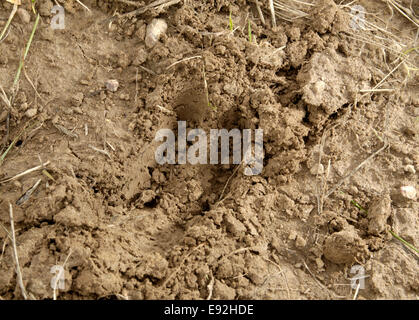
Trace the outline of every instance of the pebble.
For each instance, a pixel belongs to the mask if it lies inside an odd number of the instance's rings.
[[[20,7],[17,11],[17,13],[21,21],[26,24],[29,24],[30,20],[30,14],[25,9],[21,8]]]
[[[83,114],[82,108],[78,107],[76,107],[73,109],[75,113],[80,114],[80,115]]]
[[[323,269],[324,265],[324,263],[322,259],[318,257],[315,261],[318,269]]]
[[[109,80],[108,79],[105,83],[105,86],[108,91],[115,92],[117,91],[119,86],[119,82],[117,80],[113,79]]]
[[[413,200],[416,199],[417,192],[416,191],[415,187],[411,186],[403,186],[401,187],[400,188],[400,192],[403,197],[407,199]]]
[[[147,27],[146,32],[145,43],[148,48],[150,48],[154,47],[161,37],[161,36],[165,34],[167,30],[167,23],[162,19],[153,19],[149,25]]]
[[[151,120],[147,119],[146,121],[145,119],[143,126],[144,124],[144,128],[148,129],[152,129],[151,128],[153,124]]]
[[[226,48],[224,45],[218,45],[215,49],[217,54],[222,55],[224,55],[225,54],[227,49]]]
[[[119,98],[121,99],[119,100],[129,101],[130,99],[130,98],[129,94],[127,94],[121,93]]]
[[[295,241],[296,247],[301,248],[305,247],[307,243],[305,239],[299,235],[296,238],[296,243]]]
[[[20,110],[26,111],[28,108],[28,104],[29,103],[25,102],[23,103],[22,103],[20,107],[22,109]]]
[[[30,118],[34,117],[37,113],[37,109],[35,108],[30,108],[32,109],[28,109],[25,113],[26,116]]]
[[[407,173],[415,174],[416,172],[416,171],[413,165],[409,164],[410,165],[406,165],[404,168],[404,171]]]
[[[294,230],[290,232],[288,239],[291,240],[295,240],[297,236],[296,230],[295,232]]]

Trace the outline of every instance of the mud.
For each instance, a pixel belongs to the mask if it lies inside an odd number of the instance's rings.
[[[317,1],[309,16],[289,22],[277,18],[277,27],[272,29],[269,11],[265,11],[266,26],[262,24],[252,1],[182,1],[166,8],[149,10],[134,17],[109,18],[133,11],[135,7],[116,1],[83,1],[90,13],[74,1],[65,1],[65,30],[54,30],[50,27],[52,0],[37,1],[41,19],[20,79],[19,89],[10,110],[1,101],[0,112],[2,151],[23,131],[0,167],[0,181],[48,161],[44,174],[41,169],[0,185],[0,292],[2,299],[22,299],[16,277],[10,233],[9,202],[13,205],[18,255],[26,291],[32,299],[52,299],[51,266],[65,265],[65,287],[57,293],[59,299],[275,299],[352,299],[355,291],[351,286],[351,267],[361,265],[366,271],[365,288],[359,291],[357,299],[417,299],[419,294],[418,255],[392,236],[391,231],[419,248],[419,202],[400,195],[400,186],[410,185],[419,190],[419,74],[400,67],[387,80],[393,91],[369,92],[399,63],[400,50],[387,50],[352,38],[349,11],[330,0]],[[158,165],[153,154],[159,142],[152,141],[160,128],[176,129],[178,119],[187,121],[188,129],[264,129],[264,171],[258,176],[244,176],[244,165]],[[23,48],[30,34],[35,18],[29,2],[22,5],[30,16],[21,13],[13,21],[8,37],[0,44],[0,82],[9,97]],[[391,19],[394,33],[410,49],[417,30],[404,17],[391,13],[383,1],[358,1],[369,12],[383,12],[383,20]],[[150,48],[145,42],[147,27],[154,18],[164,19],[169,27]],[[12,6],[4,1],[0,5],[0,30],[6,22]],[[15,204],[39,179],[43,180],[27,200]],[[117,90],[108,90],[107,80],[118,80]],[[236,29],[232,33],[228,25],[230,11]],[[408,55],[417,66],[417,53]],[[248,41],[249,20],[253,41]]]

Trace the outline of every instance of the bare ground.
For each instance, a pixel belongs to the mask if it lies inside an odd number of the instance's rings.
[[[52,0],[36,2],[41,17],[11,109],[0,103],[0,131],[3,152],[18,137],[0,168],[0,276],[0,298],[21,300],[22,294],[16,276],[10,232],[9,203],[13,205],[17,249],[24,285],[31,299],[52,299],[51,266],[65,264],[65,289],[58,292],[58,299],[353,299],[355,292],[350,286],[351,266],[358,265],[365,267],[365,288],[358,292],[357,299],[417,299],[419,294],[418,255],[392,236],[390,231],[419,248],[419,196],[408,199],[401,194],[400,186],[419,188],[419,90],[416,52],[406,50],[415,47],[416,26],[383,1],[356,1],[368,11],[367,20],[385,31],[351,31],[349,8],[329,0],[314,1],[316,7],[299,6],[309,15],[289,22],[277,17],[277,27],[272,28],[267,2],[260,1],[266,22],[263,26],[253,1],[184,1],[129,17],[110,20],[113,15],[131,12],[137,7],[118,1],[83,1],[90,13],[75,1],[65,1],[65,30],[54,30],[50,27]],[[188,128],[264,129],[265,168],[260,176],[245,176],[241,165],[158,165],[154,158],[156,131],[162,128],[177,128],[176,120],[188,120]],[[32,20],[28,23],[16,15],[6,39],[0,43],[0,83],[10,97],[13,79],[35,19],[28,0],[23,3]],[[155,16],[166,20],[169,29],[152,49],[145,45],[146,27]],[[5,25],[12,6],[4,1],[0,4],[0,30]],[[3,180],[48,161],[45,171],[39,170],[10,181]],[[105,89],[105,81],[115,79],[120,83],[116,93]],[[203,74],[203,62],[211,106],[207,105]],[[29,197],[21,198],[40,178],[41,183]],[[235,31],[228,29],[230,11]],[[250,20],[253,41],[249,42],[248,29]],[[193,56],[203,56],[172,65],[176,62]]]

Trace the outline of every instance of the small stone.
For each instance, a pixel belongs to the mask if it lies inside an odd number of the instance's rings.
[[[32,109],[28,109],[25,113],[26,116],[30,118],[34,117],[37,113],[37,109],[35,108],[30,108]]]
[[[22,109],[20,110],[26,111],[28,108],[28,104],[29,103],[25,102],[23,103],[22,103],[20,107]]]
[[[293,230],[292,230],[289,235],[288,239],[291,240],[295,240],[297,237],[297,232]]]
[[[121,93],[119,99],[120,97],[120,100],[128,101],[130,98],[129,99],[129,94],[125,94]]]
[[[416,172],[416,171],[413,165],[409,164],[408,166],[407,164],[404,168],[404,170],[406,173],[415,174]]]
[[[153,124],[151,120],[147,119],[144,121],[144,128],[148,129],[152,129],[151,128]]]
[[[215,49],[217,54],[222,55],[224,55],[226,51],[226,47],[223,45],[218,45]]]
[[[28,24],[30,21],[30,15],[25,9],[21,8],[20,7],[17,11],[17,13],[20,19],[23,23]]]
[[[82,107],[76,107],[73,109],[75,113],[80,114],[80,115],[84,113],[83,112],[81,108]]]
[[[401,187],[400,188],[400,192],[403,197],[407,199],[413,200],[416,199],[417,192],[416,191],[415,187],[411,186],[403,186]]]
[[[146,32],[145,43],[148,48],[151,48],[156,45],[156,43],[160,40],[161,36],[165,34],[167,30],[167,23],[162,19],[153,19],[149,25],[147,27]]]
[[[112,92],[116,92],[119,86],[119,82],[117,80],[113,79],[109,80],[108,79],[105,83],[105,86],[107,90]]]
[[[306,241],[304,238],[299,235],[296,238],[296,243],[295,241],[296,247],[301,248],[305,247],[307,242]]]
[[[324,262],[323,261],[319,256],[315,261],[318,269],[323,269],[324,265]]]

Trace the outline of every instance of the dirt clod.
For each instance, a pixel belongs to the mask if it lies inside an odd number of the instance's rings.
[[[378,235],[386,230],[387,221],[391,214],[391,200],[389,195],[373,200],[369,208],[368,213],[368,218],[369,222],[368,226],[368,230],[371,234]]]
[[[34,4],[41,17],[16,87],[12,86],[32,29],[32,3],[24,1],[0,43],[0,299],[23,299],[16,275],[10,235],[9,202],[13,206],[17,248],[25,289],[33,299],[53,299],[51,268],[64,267],[64,287],[56,292],[58,299],[354,299],[350,284],[352,266],[365,268],[365,287],[358,292],[358,299],[417,299],[419,292],[416,254],[387,230],[417,248],[419,244],[418,162],[419,122],[418,53],[414,49],[417,28],[387,1],[344,1],[323,0],[281,1],[294,10],[277,9],[277,26],[272,29],[268,1],[259,1],[267,23],[262,24],[253,1],[169,1],[141,12],[142,5],[154,5],[156,1],[82,1],[90,11],[76,1],[44,0]],[[239,130],[241,139],[249,129],[253,152],[256,128],[263,130],[263,165],[261,174],[248,176],[241,149],[239,163],[232,163],[234,139],[228,140],[229,150],[217,163],[193,163],[179,161],[180,121],[185,121],[187,134],[198,128],[209,156],[211,130]],[[171,130],[175,139],[175,164],[160,164],[154,154],[162,142],[155,139],[160,129]],[[365,7],[365,25],[357,28],[350,11],[355,4]],[[61,31],[51,27],[60,12],[50,12],[57,3],[64,5],[65,28]],[[0,30],[6,24],[13,5],[0,0]],[[186,140],[187,150],[193,150],[196,141]],[[416,1],[397,0],[407,8]],[[228,25],[231,11],[233,30]]]
[[[19,8],[17,11],[17,13],[20,19],[24,24],[28,24],[29,23],[31,18],[29,12],[22,8]]]
[[[351,228],[334,233],[327,238],[326,238],[323,250],[324,255],[326,259],[337,264],[348,264],[360,259],[366,252],[366,244],[364,240],[360,238],[356,231]]]

